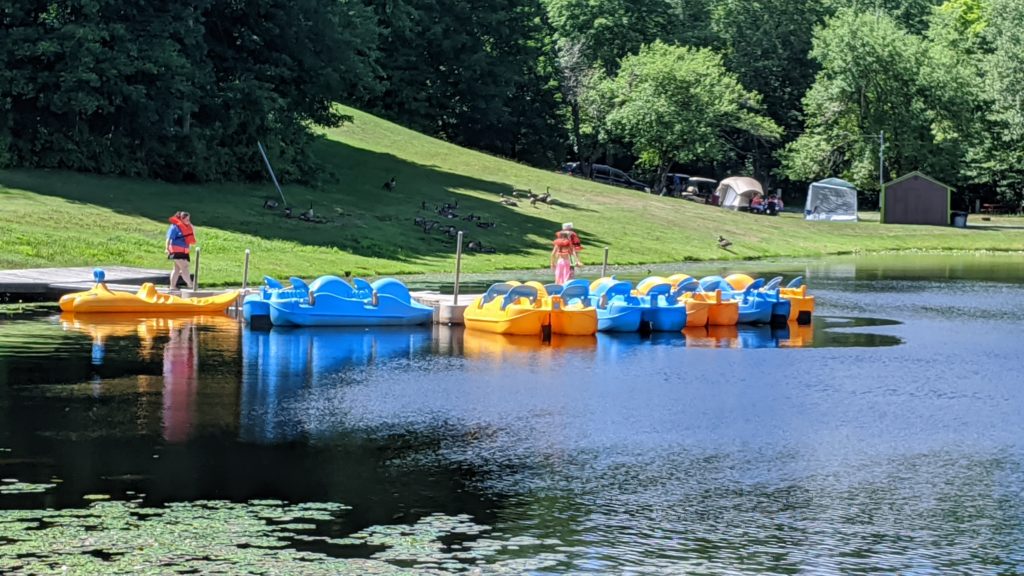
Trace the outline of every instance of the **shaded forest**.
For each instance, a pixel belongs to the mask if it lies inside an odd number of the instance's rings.
[[[186,4],[165,0],[137,3],[109,0],[8,0],[0,5],[0,167],[54,168],[191,182],[262,178],[256,142],[264,142],[284,180],[316,181],[322,172],[311,148],[319,126],[336,126],[348,120],[333,104],[346,103],[449,141],[541,167],[556,168],[566,161],[605,162],[630,171],[659,190],[670,171],[707,175],[749,174],[775,187],[836,175],[856,183],[869,197],[878,192],[879,182],[919,169],[969,195],[1021,205],[1024,189],[1024,0],[872,0],[415,0],[200,0]],[[880,150],[886,164],[879,175]]]

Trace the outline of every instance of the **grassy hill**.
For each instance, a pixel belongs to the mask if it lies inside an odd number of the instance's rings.
[[[451,145],[348,108],[356,122],[328,132],[316,151],[332,175],[318,189],[287,185],[283,190],[296,215],[311,206],[327,223],[308,223],[262,207],[265,199],[277,197],[272,184],[173,185],[160,182],[53,171],[0,170],[0,268],[116,264],[168,268],[163,249],[168,216],[177,210],[191,211],[202,252],[203,284],[240,282],[244,249],[252,248],[252,274],[315,276],[324,273],[372,275],[449,271],[453,268],[454,240],[437,231],[426,233],[413,221],[419,217],[464,229],[466,240],[476,240],[496,253],[468,253],[463,268],[468,272],[546,267],[551,238],[562,222],[573,221],[586,247],[584,262],[598,264],[603,246],[611,246],[611,261],[618,264],[797,256],[888,250],[1024,250],[1024,220],[997,218],[966,230],[923,226],[884,226],[870,220],[854,224],[807,223],[795,213],[776,218],[729,212],[713,207],[621,189],[529,167]],[[516,208],[500,204],[500,194],[511,195],[514,188],[550,191],[557,204],[532,206],[522,199]],[[476,215],[495,226],[486,230],[469,221],[439,217],[434,206],[457,203],[459,216]],[[716,246],[719,233],[734,241],[729,253]],[[395,191],[384,190],[381,185],[394,175],[398,180]]]

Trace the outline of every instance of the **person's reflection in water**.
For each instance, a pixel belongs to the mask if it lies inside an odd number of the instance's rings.
[[[194,415],[195,401],[197,390],[197,340],[193,324],[186,321],[172,321],[168,342],[164,347],[163,370],[163,436],[165,441],[175,443],[187,440],[190,434]]]

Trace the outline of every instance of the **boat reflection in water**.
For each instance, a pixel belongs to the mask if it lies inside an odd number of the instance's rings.
[[[122,314],[81,314],[65,313],[60,316],[61,327],[66,331],[80,332],[92,338],[91,362],[95,366],[103,366],[107,358],[107,343],[117,338],[138,343],[138,360],[146,363],[160,361],[161,380],[144,374],[137,375],[139,392],[161,392],[161,430],[164,440],[174,443],[186,441],[192,433],[195,425],[198,388],[200,348],[208,351],[222,349],[226,354],[236,349],[237,321],[224,315],[195,316],[191,315],[165,315],[157,317],[144,317]],[[200,334],[204,334],[204,344],[200,347]]]
[[[468,330],[462,334],[463,355],[468,358],[494,361],[498,364],[506,362],[533,365],[547,357],[567,351],[582,350],[593,350],[597,345],[597,339],[593,336],[573,336],[553,334],[547,342],[538,335],[510,335]]]
[[[757,326],[724,326],[686,327],[683,331],[686,347],[755,349],[760,348],[796,348],[812,346],[814,337],[814,325],[800,325],[794,322],[790,322],[784,325],[778,326],[761,325]]]
[[[405,358],[410,359],[430,351],[432,332],[429,327],[383,327],[370,329],[359,327],[323,327],[274,328],[268,331],[245,329],[242,334],[243,362],[240,426],[242,439],[247,441],[272,442],[297,439],[305,435],[300,421],[285,415],[289,402],[300,398],[306,391],[320,387],[327,389],[345,381],[360,377],[362,372],[351,368],[367,368],[383,361]]]

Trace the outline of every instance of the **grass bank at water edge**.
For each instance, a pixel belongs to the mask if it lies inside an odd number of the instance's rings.
[[[161,182],[54,171],[0,170],[0,269],[52,266],[124,265],[169,268],[163,250],[168,215],[179,209],[191,211],[202,251],[203,284],[232,284],[240,281],[244,249],[252,249],[252,277],[263,275],[312,277],[326,273],[368,276],[451,271],[455,240],[439,230],[452,226],[488,252],[467,252],[463,267],[468,273],[546,267],[552,236],[563,222],[573,222],[587,248],[583,255],[587,264],[599,264],[603,246],[611,247],[612,262],[619,265],[702,260],[802,257],[843,253],[903,250],[971,250],[1024,251],[1024,219],[1003,216],[984,223],[971,216],[969,228],[881,225],[874,214],[855,224],[809,223],[794,213],[775,218],[726,211],[705,205],[621,189],[534,168],[465,149],[417,133],[356,110],[346,109],[356,122],[327,132],[316,151],[331,174],[319,188],[286,185],[283,189],[295,216],[311,207],[320,224],[283,216],[282,208],[264,209],[264,201],[277,196],[272,184],[239,184],[174,185]],[[502,204],[502,195],[511,197],[517,188],[551,193],[554,204],[534,204],[519,197],[517,207]],[[453,219],[437,213],[445,203],[455,206]],[[419,219],[438,222],[428,233],[415,223]],[[717,246],[719,234],[733,242],[727,251]],[[392,177],[398,182],[393,190],[382,185]]]

